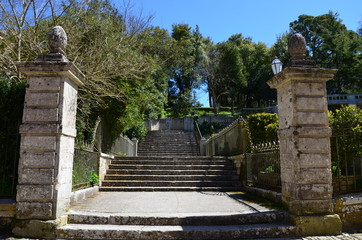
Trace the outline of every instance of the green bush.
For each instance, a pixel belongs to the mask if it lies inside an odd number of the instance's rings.
[[[278,129],[278,116],[277,114],[265,113],[258,113],[254,114],[248,115],[248,124],[250,132],[251,141],[253,144],[257,144],[270,142],[275,141],[278,139],[277,133]]]

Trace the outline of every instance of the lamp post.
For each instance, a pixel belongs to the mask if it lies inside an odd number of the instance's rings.
[[[282,71],[282,63],[276,56],[275,58],[272,62],[272,68],[274,75],[275,75]]]

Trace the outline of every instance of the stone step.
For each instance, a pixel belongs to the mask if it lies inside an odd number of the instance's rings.
[[[112,213],[98,213],[77,211],[73,211],[68,214],[68,222],[75,224],[100,224],[123,225],[156,225],[173,225],[171,226],[182,225],[198,226],[202,225],[206,226],[215,225],[239,225],[252,224],[273,223],[278,222],[282,223],[286,222],[287,217],[287,213],[283,211],[267,211],[269,212],[243,214],[239,213],[234,213],[226,214],[228,213],[218,214],[212,213],[208,214],[204,213],[199,215],[191,214],[167,214],[159,215],[161,214],[145,215],[135,215]]]
[[[190,160],[184,160],[180,159],[172,160],[173,159],[167,160],[140,160],[136,159],[138,160],[113,160],[112,159],[111,164],[121,164],[148,165],[184,165],[182,164],[189,165],[203,165],[207,164],[218,165],[232,165],[232,163],[228,161],[222,160],[196,160],[198,159]]]
[[[187,151],[169,150],[165,151],[161,150],[146,150],[144,151],[138,151],[138,155],[142,156],[143,155],[148,154],[148,156],[153,156],[153,155],[157,156],[157,155],[154,154],[159,154],[158,156],[167,156],[173,155],[177,156],[182,155],[188,156],[186,155],[193,156],[197,156],[198,152],[190,150],[191,151]]]
[[[109,164],[109,169],[126,169],[130,170],[130,169],[151,170],[229,170],[233,169],[232,166],[228,165],[170,165],[172,164],[166,165],[143,165],[123,164],[111,164],[110,166]]]
[[[181,155],[186,156],[194,156],[198,154],[194,153],[180,153],[176,152],[170,153],[150,153],[144,152],[146,153],[138,153],[139,156],[177,156]]]
[[[220,156],[179,156],[175,157],[163,156],[150,156],[146,157],[142,156],[117,156],[116,155],[115,160],[161,160],[175,160],[173,161],[180,160],[187,160],[191,161],[198,160],[223,160],[228,161],[226,157]]]
[[[134,186],[139,187],[137,186],[143,187],[141,186],[168,187],[190,187],[188,186],[195,187],[225,187],[232,186],[241,187],[241,183],[238,181],[172,181],[166,180],[162,181],[140,180],[106,180],[102,182],[102,187],[107,187],[111,186],[120,187],[125,186],[129,187]]]
[[[152,170],[132,169],[109,169],[108,171],[107,169],[107,174],[122,174],[143,175],[208,175],[206,174],[215,175],[225,175],[236,174],[235,170],[191,170],[193,169],[185,170],[173,170],[175,169],[169,170]]]
[[[234,180],[238,181],[238,177],[235,175],[113,175],[109,174],[105,176],[105,180],[140,180],[138,179],[147,180],[160,180],[165,181],[163,180],[170,181],[191,181],[189,180],[196,181],[227,181]]]
[[[140,141],[139,146],[147,146],[151,145],[155,146],[159,146],[161,147],[165,145],[161,144],[167,142],[167,145],[174,146],[186,146],[188,147],[193,145],[197,142],[193,141],[191,141],[187,139],[188,140],[174,139],[158,139],[160,140],[152,139],[154,140],[149,140],[146,142],[141,142]]]
[[[189,187],[168,187],[160,186],[156,187],[150,186],[143,186],[135,187],[137,186],[127,187],[115,187],[109,186],[107,187],[101,187],[100,186],[99,191],[105,191],[110,192],[108,191],[125,192],[152,192],[173,191],[184,191],[182,192],[193,191],[214,192],[234,192],[241,191],[241,187],[235,187],[231,186],[225,187],[195,187],[197,186],[192,187],[188,186]]]
[[[166,225],[160,226],[128,225],[106,225],[84,224],[68,224],[58,229],[58,238],[73,239],[153,239],[209,239],[207,240],[216,239],[242,239],[287,237],[293,235],[295,228],[294,226],[286,224],[254,224],[248,225],[208,226],[189,226],[187,225],[171,226]]]

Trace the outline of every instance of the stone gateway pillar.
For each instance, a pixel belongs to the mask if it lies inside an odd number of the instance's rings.
[[[18,62],[17,66],[19,71],[28,77],[28,86],[26,90],[22,125],[20,127],[21,138],[18,185],[17,190],[16,220],[13,229],[14,234],[29,237],[42,237],[51,238],[54,226],[60,223],[60,219],[69,206],[72,184],[72,175],[74,148],[74,142],[76,135],[75,127],[77,106],[77,94],[78,86],[82,86],[84,77],[80,70],[63,55],[63,51],[66,45],[66,35],[63,29],[59,26],[52,29],[49,36],[50,53],[41,55],[34,62]]]
[[[314,61],[303,59],[306,48],[305,39],[299,34],[295,34],[290,38],[288,47],[292,58],[292,65],[273,77],[268,83],[270,87],[277,89],[278,99],[281,172],[282,190],[282,198],[284,205],[288,208],[292,220],[297,227],[297,232],[301,235],[338,234],[342,231],[339,216],[333,213],[332,192],[332,184],[330,142],[331,131],[328,121],[328,113],[326,93],[326,82],[334,77],[337,70],[333,69],[323,69],[316,66]]]

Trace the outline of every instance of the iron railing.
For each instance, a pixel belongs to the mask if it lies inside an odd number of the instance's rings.
[[[78,189],[85,188],[98,183],[97,181],[96,181],[99,175],[99,160],[100,156],[99,153],[78,149],[76,147],[74,154],[73,170],[72,179],[72,189],[74,190]]]
[[[331,153],[332,163],[333,185],[333,191],[334,195],[341,194],[357,192],[362,192],[362,134],[356,134],[351,131],[347,129],[345,131],[344,129],[335,134],[331,139]]]
[[[258,147],[254,145],[254,152],[245,154],[246,166],[246,180],[247,185],[252,186],[258,187],[279,192],[281,192],[281,187],[280,164],[280,156],[279,147],[277,143],[272,144],[266,144]]]

